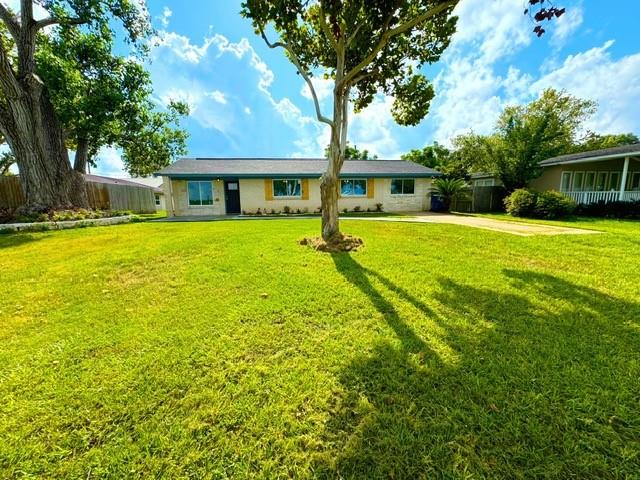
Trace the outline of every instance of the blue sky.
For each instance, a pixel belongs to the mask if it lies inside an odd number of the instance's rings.
[[[407,128],[395,125],[389,112],[392,99],[380,96],[361,114],[352,117],[349,138],[352,143],[384,158],[395,158],[413,148],[420,148],[435,141],[447,144],[453,136],[472,130],[478,133],[490,132],[500,111],[508,104],[525,103],[535,98],[542,89],[552,86],[598,102],[600,111],[588,122],[588,128],[603,133],[640,132],[640,45],[637,32],[637,20],[640,16],[640,2],[629,0],[606,2],[595,0],[557,0],[569,13],[550,25],[546,36],[539,40],[532,34],[530,21],[522,15],[524,0],[461,0],[456,12],[460,18],[457,32],[451,45],[438,64],[428,68],[427,73],[436,86],[437,96],[426,119],[419,126]],[[158,102],[165,103],[170,99],[183,99],[192,106],[192,114],[184,123],[190,134],[188,156],[241,157],[301,157],[321,155],[327,140],[326,130],[315,120],[313,106],[301,78],[280,50],[269,50],[254,33],[249,22],[239,15],[240,1],[180,0],[149,0],[147,4],[158,32],[152,48],[149,65]],[[107,149],[100,153],[98,173],[125,177],[117,150]],[[325,110],[329,112],[330,81],[316,81]]]

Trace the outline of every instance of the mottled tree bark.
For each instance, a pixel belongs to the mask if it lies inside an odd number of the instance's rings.
[[[74,170],[79,173],[83,174],[87,172],[87,167],[89,159],[89,143],[88,139],[84,138],[78,138],[77,142],[75,155],[74,162]]]

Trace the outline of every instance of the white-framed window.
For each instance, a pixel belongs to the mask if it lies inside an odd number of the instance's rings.
[[[629,190],[632,191],[640,191],[640,172],[632,172],[630,175]]]
[[[620,189],[621,179],[621,172],[609,172],[609,175],[608,190],[614,191],[618,191]]]
[[[275,179],[272,181],[273,185],[273,196],[281,198],[285,197],[293,198],[297,198],[302,196],[302,183],[300,179]]]
[[[199,206],[208,206],[213,205],[213,185],[211,181],[188,181],[187,189],[188,191],[188,203],[190,207]]]
[[[491,178],[487,178],[489,179],[479,179],[475,181],[475,186],[480,187],[490,187],[495,186],[495,179]]]
[[[346,197],[353,196],[360,197],[367,196],[367,179],[342,179],[341,182],[341,196]]]
[[[415,179],[391,179],[391,195],[414,195],[415,191]]]
[[[565,192],[567,192],[571,190],[571,186],[572,172],[562,172],[561,181],[560,191]]]
[[[570,189],[573,191],[582,191],[584,182],[585,172],[573,172],[572,188]]]
[[[155,204],[156,206],[160,206],[161,204],[160,194],[155,194]]]
[[[586,172],[583,187],[584,191],[595,191],[596,172]]]
[[[601,171],[596,173],[595,191],[604,191],[607,189],[608,179],[608,172],[604,171],[605,172]]]

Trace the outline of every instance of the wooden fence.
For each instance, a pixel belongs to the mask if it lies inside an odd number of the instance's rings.
[[[111,210],[129,210],[136,213],[152,213],[156,211],[154,190],[148,187],[94,182],[86,182],[89,207],[96,209]],[[18,176],[0,176],[0,208],[16,208],[24,204],[25,200]]]

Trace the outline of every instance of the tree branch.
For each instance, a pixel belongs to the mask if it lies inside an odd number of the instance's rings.
[[[35,25],[36,30],[39,30],[48,26],[59,24],[62,25],[80,25],[88,23],[88,20],[80,18],[65,18],[50,17],[43,19],[36,22]]]
[[[342,81],[343,84],[348,85],[355,77],[359,73],[371,63],[392,38],[406,32],[421,23],[443,12],[449,8],[453,7],[457,4],[459,0],[449,0],[435,7],[430,9],[418,16],[384,33],[377,44],[371,52],[355,67],[351,71],[347,73]]]
[[[322,114],[317,94],[310,77],[308,73],[303,69],[298,57],[289,45],[283,42],[277,42],[271,43],[266,36],[263,30],[261,28],[260,33],[263,39],[269,48],[275,49],[276,48],[283,48],[290,54],[292,63],[295,65],[298,71],[302,76],[310,89],[314,103],[317,117],[320,122],[325,123],[330,126],[334,126],[334,122]]]
[[[320,12],[319,19],[320,25],[325,35],[329,40],[335,51],[338,48],[337,41],[334,35],[331,31],[328,24],[327,25],[325,13],[323,8],[320,8]]]
[[[6,26],[13,38],[17,41],[19,34],[20,29],[20,25],[17,17],[9,11],[9,9],[2,3],[0,3],[0,18]]]

